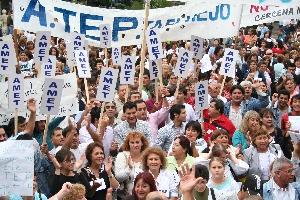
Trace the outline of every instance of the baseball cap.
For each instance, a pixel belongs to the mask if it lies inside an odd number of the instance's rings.
[[[250,195],[258,195],[262,196],[263,186],[262,179],[261,181],[260,177],[254,174],[249,174],[248,176],[247,174],[246,180],[242,185],[242,190],[244,191],[248,191]]]

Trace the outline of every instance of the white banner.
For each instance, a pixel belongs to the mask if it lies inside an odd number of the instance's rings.
[[[50,55],[47,62],[42,64],[41,69],[41,75],[44,77],[53,77],[55,76],[56,66],[56,56]]]
[[[104,67],[101,69],[101,73],[100,75],[98,88],[97,93],[97,100],[107,102],[111,102],[115,99],[114,98],[116,87],[116,82],[117,84],[119,70],[111,68]]]
[[[47,31],[38,31],[36,35],[35,47],[34,56],[34,63],[36,63],[40,64],[44,63],[48,61],[50,45],[51,36],[51,32]]]
[[[120,75],[120,84],[127,84],[132,85],[134,84],[135,66],[135,59],[131,56],[127,56],[123,55],[122,57],[122,61]]]
[[[208,100],[208,81],[206,80],[207,81],[202,81],[195,84],[195,110],[198,111],[203,110],[207,108],[208,108],[209,103]]]
[[[110,48],[111,46],[112,35],[111,28],[109,24],[101,24],[99,30],[100,28],[100,47],[103,48]]]
[[[199,0],[178,0],[189,4],[198,3],[227,3],[242,4],[247,5],[251,4],[268,5],[288,6],[293,5],[299,5],[299,0]]]
[[[99,46],[99,28],[100,24],[109,24],[112,29],[112,46],[125,46],[137,44],[141,44],[143,23],[144,10],[129,10],[108,9],[93,7],[89,7],[58,0],[21,0],[13,0],[13,4],[14,8],[19,8],[14,10],[14,26],[15,28],[32,32],[49,30],[54,36],[66,38],[68,33],[73,32],[77,32],[85,35],[88,40],[95,45]],[[191,5],[186,5],[157,9],[151,9],[149,13],[149,29],[155,28],[159,30],[161,41],[189,40],[191,35],[196,35],[203,38],[224,38],[237,35],[238,29],[237,25],[240,17],[241,6],[236,4],[214,4],[210,3],[205,5],[199,3]],[[222,29],[222,31],[215,31],[218,29]]]
[[[150,60],[149,64],[150,80],[154,80],[158,78],[159,76],[158,66],[156,61],[152,61]]]
[[[0,41],[0,74],[4,74],[6,75],[10,74],[15,73],[15,68],[14,64],[17,62],[14,62],[16,59],[15,49],[13,43],[9,41]]]
[[[11,74],[8,79],[9,83],[9,96],[9,107],[11,110],[14,109],[20,109],[24,108],[24,75],[22,74]]]
[[[231,48],[226,48],[224,53],[224,57],[222,59],[222,63],[221,65],[219,74],[222,75],[230,77],[235,78],[235,67],[239,52],[238,50],[230,49]]]
[[[34,166],[34,150],[33,141],[15,140],[9,140],[1,143],[0,144],[0,196],[6,196],[14,194],[14,195],[27,196],[33,196],[33,188]]]
[[[202,57],[205,53],[203,46],[204,39],[200,37],[192,35],[191,37],[190,46],[191,51],[195,52],[194,53],[194,58],[199,59],[203,58]]]
[[[89,58],[86,50],[76,50],[75,53],[75,57],[77,65],[78,75],[79,78],[91,78],[91,75],[89,63]]]
[[[112,47],[112,57],[113,65],[121,65],[121,55],[122,57],[121,51],[121,47]]]
[[[147,35],[146,40],[147,38],[147,43],[149,55],[150,60],[156,60],[164,57],[164,56],[162,48],[162,44],[158,35],[157,30],[149,29],[147,29]]]
[[[188,73],[192,63],[193,53],[193,52],[184,49],[180,49],[179,51],[179,55],[177,61],[174,71],[174,74],[179,77],[184,78],[186,78],[188,75]]]

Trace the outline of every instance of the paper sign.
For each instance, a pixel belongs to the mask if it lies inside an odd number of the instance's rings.
[[[122,57],[121,51],[121,47],[112,47],[112,57],[113,65],[121,65],[121,55]]]
[[[9,98],[9,108],[12,109],[21,109],[25,107],[24,104],[24,75],[22,74],[13,74],[9,76],[9,90],[8,88],[9,94],[8,93]]]
[[[288,131],[289,136],[290,134],[291,140],[291,141],[296,142],[300,142],[300,133],[298,132]]]
[[[81,34],[77,33],[73,32],[75,33],[71,33],[71,37],[70,40],[72,43],[73,51],[80,50],[84,50],[85,48],[85,36]]]
[[[51,37],[51,32],[47,31],[38,31],[36,35],[35,47],[34,56],[34,63],[36,63],[40,64],[44,63],[48,61],[50,45]]]
[[[191,51],[195,52],[194,53],[194,58],[199,59],[201,59],[204,54],[203,45],[203,43],[204,39],[200,37],[192,35],[191,38],[191,43],[190,41],[191,46],[190,47]]]
[[[14,59],[15,61],[14,57],[16,54],[14,53],[15,49],[14,48],[13,43],[6,41],[0,41],[0,74],[8,75],[10,74],[14,74],[15,72]]]
[[[201,61],[201,66],[200,70],[201,68],[201,73],[204,73],[209,71],[212,70],[213,67],[211,63],[210,56],[207,54],[205,54],[201,60],[200,63]]]
[[[104,67],[101,69],[101,73],[100,75],[98,88],[97,93],[97,100],[107,102],[112,102],[114,99],[116,87],[116,84],[118,77],[119,70],[117,69]]]
[[[86,50],[76,50],[75,52],[76,64],[77,62],[78,76],[80,78],[91,78],[91,75],[89,63],[89,59]]]
[[[45,81],[41,103],[40,112],[41,114],[54,115],[55,115],[59,113],[59,108],[61,100],[62,93],[64,82],[64,80],[62,79],[46,78]]]
[[[291,124],[291,126],[290,130],[292,131],[296,131],[300,132],[300,116],[288,116],[288,119]]]
[[[158,66],[156,62],[157,61],[150,61],[149,65],[150,79],[150,80],[154,80],[158,78],[159,76]]]
[[[147,43],[149,55],[150,60],[156,60],[164,57],[163,51],[162,48],[162,44],[158,36],[158,33],[153,29],[147,29]]]
[[[135,61],[133,57],[131,56],[127,56],[123,55],[122,58],[122,62],[120,76],[120,84],[127,84],[132,85],[134,84],[135,66]]]
[[[207,81],[202,81],[195,84],[195,110],[198,111],[203,110],[207,108],[208,108],[208,81],[206,80]]]
[[[221,66],[219,74],[222,75],[229,77],[235,78],[235,67],[239,51],[228,48],[226,48],[224,53],[224,57],[223,57]]]
[[[12,194],[16,195],[25,196],[32,196],[33,192],[34,163],[34,151],[33,140],[9,140],[1,143],[0,144],[0,196],[7,196]]]
[[[102,26],[101,24],[99,28],[100,30],[100,47],[103,48],[109,48],[111,47],[112,35],[111,28],[109,24],[102,24]]]
[[[174,70],[174,74],[179,77],[184,78],[186,78],[188,75],[189,70],[192,64],[193,52],[184,49],[180,49],[179,51],[179,55],[177,61],[176,66]]]
[[[56,56],[50,55],[48,59],[48,62],[42,64],[41,70],[42,76],[49,77],[53,77],[55,76],[56,66]]]

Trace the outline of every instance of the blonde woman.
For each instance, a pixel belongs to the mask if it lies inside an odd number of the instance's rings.
[[[241,149],[244,150],[249,147],[251,140],[251,136],[255,134],[261,127],[261,120],[260,116],[256,111],[250,110],[251,111],[247,111],[241,123],[240,129],[236,131],[235,132],[232,138],[232,143],[234,147],[241,146]]]

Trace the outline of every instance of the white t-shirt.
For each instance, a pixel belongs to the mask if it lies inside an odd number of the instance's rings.
[[[156,184],[158,191],[162,192],[169,198],[174,197],[178,197],[178,192],[179,178],[178,174],[174,171],[173,171],[162,169],[159,174],[156,180]]]
[[[270,164],[276,159],[275,155],[272,154],[268,151],[264,153],[259,153],[259,157],[260,169],[262,173],[262,177],[261,175],[262,180],[269,180],[270,176],[269,175]]]
[[[74,154],[76,161],[80,159],[81,155],[84,154],[86,149],[88,145],[88,143],[83,143],[79,144],[79,145],[77,149],[70,149],[70,151]],[[61,150],[62,147],[60,146],[56,148],[56,152],[55,154],[60,150]]]

